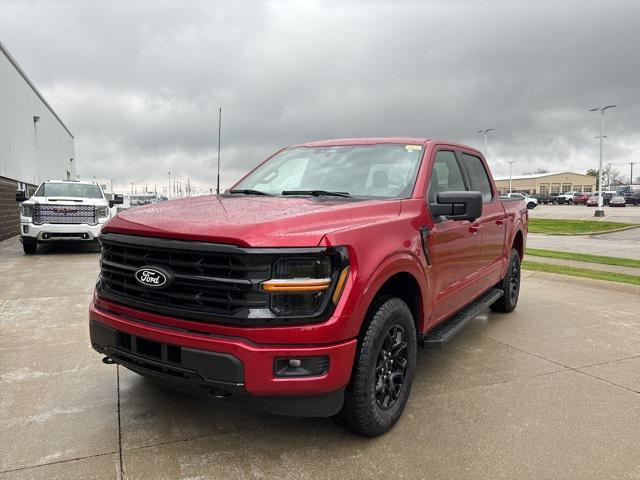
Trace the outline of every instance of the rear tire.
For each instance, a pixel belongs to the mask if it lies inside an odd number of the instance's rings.
[[[388,431],[400,417],[408,400],[416,368],[417,341],[414,320],[410,310],[405,302],[396,297],[382,297],[374,305],[370,312],[364,333],[359,341],[350,384],[346,388],[343,408],[336,417],[337,421],[349,429],[360,434],[372,437]]]
[[[516,308],[519,296],[521,273],[521,262],[519,253],[516,249],[512,249],[506,275],[502,281],[496,286],[503,291],[503,296],[490,306],[491,310],[498,312],[507,313],[511,312]]]
[[[37,251],[37,242],[35,241],[30,241],[23,239],[23,248],[24,254],[30,254],[28,255],[35,254]]]

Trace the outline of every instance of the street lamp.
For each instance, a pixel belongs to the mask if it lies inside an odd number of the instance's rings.
[[[597,217],[603,217],[605,216],[603,208],[603,195],[602,197],[603,183],[602,185],[603,179],[602,173],[603,165],[603,152],[604,130],[604,114],[606,110],[610,108],[613,108],[617,105],[610,105],[603,107],[596,107],[589,110],[590,112],[600,111],[601,115],[601,123],[600,146],[599,166],[598,197],[598,207],[594,214]]]
[[[509,164],[509,192],[511,195],[512,191],[512,164],[515,162],[511,160],[506,162]]]
[[[483,134],[484,140],[484,154],[486,157],[488,153],[487,151],[488,147],[487,134],[490,132],[496,130],[493,128],[488,128],[490,129],[479,130],[475,133],[479,133]]]

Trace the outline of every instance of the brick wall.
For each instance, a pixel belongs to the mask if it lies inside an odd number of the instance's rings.
[[[19,204],[15,200],[15,195],[19,184],[17,181],[0,177],[0,241],[14,236],[19,234]],[[35,186],[31,185],[27,185],[28,189],[28,196],[31,196],[35,191]]]

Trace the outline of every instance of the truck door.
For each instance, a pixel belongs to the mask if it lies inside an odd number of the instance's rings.
[[[467,302],[474,289],[474,276],[480,267],[481,255],[481,238],[476,227],[468,221],[449,220],[443,217],[433,217],[434,225],[429,237],[432,252],[431,265],[432,279],[434,291],[434,300],[430,322],[435,323],[456,311]],[[446,191],[460,191],[469,190],[461,169],[460,162],[453,150],[437,147],[434,153],[432,170],[427,195],[429,205],[436,203],[437,194]]]
[[[481,251],[479,268],[480,277],[477,286],[482,289],[489,288],[500,280],[504,255],[506,228],[507,224],[504,206],[492,186],[486,165],[480,157],[464,152],[459,152],[464,170],[467,176],[471,190],[482,192],[483,199],[483,209],[481,218],[477,219],[474,223],[478,228],[479,235],[481,239]]]

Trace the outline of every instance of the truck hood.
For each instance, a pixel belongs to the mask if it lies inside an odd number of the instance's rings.
[[[399,215],[401,202],[397,200],[358,200],[326,198],[247,196],[202,196],[164,202],[131,209],[121,212],[104,227],[103,232],[107,232],[232,244],[246,247],[317,246],[325,235],[334,231],[368,223],[376,223],[390,217]]]

